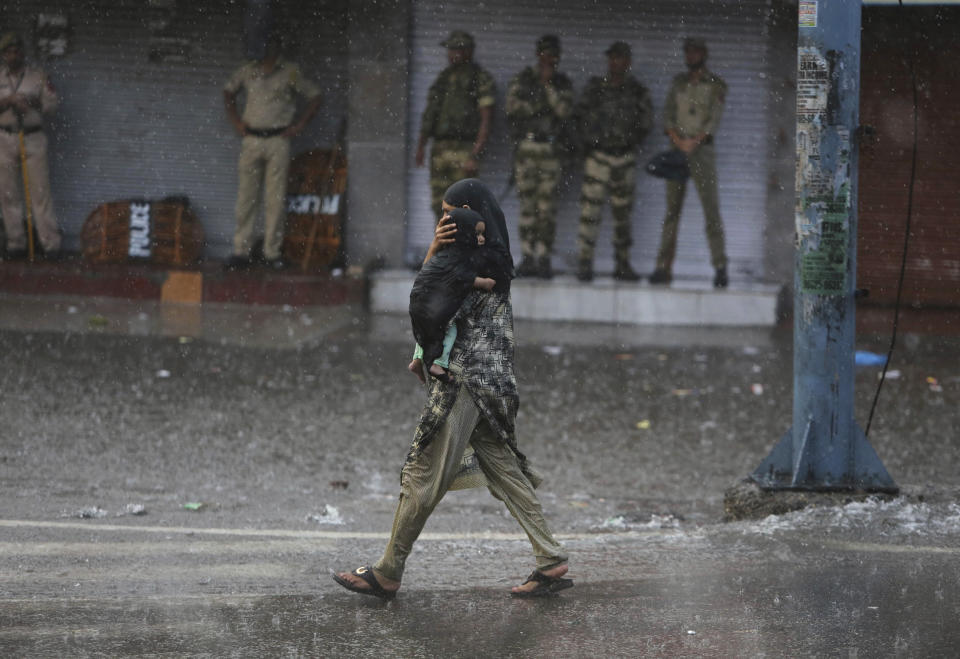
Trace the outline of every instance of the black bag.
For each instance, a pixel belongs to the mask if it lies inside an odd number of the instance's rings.
[[[654,156],[647,164],[645,168],[647,173],[653,176],[670,180],[684,181],[690,176],[687,158],[685,153],[677,149],[672,149],[660,153]]]

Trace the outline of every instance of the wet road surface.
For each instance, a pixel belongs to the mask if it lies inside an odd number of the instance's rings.
[[[178,324],[158,305],[11,299],[0,299],[0,374],[3,432],[0,442],[0,655],[7,656],[576,656],[951,656],[960,641],[960,508],[958,500],[960,345],[955,339],[907,335],[891,366],[900,376],[886,383],[870,440],[906,496],[733,523],[722,522],[722,491],[754,469],[790,422],[791,364],[789,331],[673,331],[518,322],[521,446],[548,478],[540,492],[548,519],[569,550],[576,588],[545,601],[512,600],[507,591],[530,571],[529,547],[499,503],[480,490],[450,493],[437,509],[411,559],[401,594],[391,604],[349,593],[334,584],[329,573],[376,561],[389,528],[401,466],[424,394],[405,368],[410,349],[405,319],[344,309],[271,310],[222,307],[180,312]],[[857,418],[864,425],[878,369],[858,370]],[[881,351],[883,337],[862,337],[857,347]]]

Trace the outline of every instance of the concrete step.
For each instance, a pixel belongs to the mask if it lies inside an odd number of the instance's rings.
[[[719,290],[712,288],[710,281],[674,281],[670,286],[653,286],[646,282],[626,283],[607,277],[598,277],[592,282],[584,284],[571,275],[559,275],[550,280],[518,279],[512,283],[512,300],[515,319],[601,322],[640,325],[758,327],[775,325],[777,321],[777,304],[781,287],[776,285],[732,282],[730,288]],[[416,274],[408,270],[385,270],[370,275],[370,303],[372,312],[407,312],[410,290]]]

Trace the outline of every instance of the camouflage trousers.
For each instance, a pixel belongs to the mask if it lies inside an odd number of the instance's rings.
[[[467,174],[463,167],[472,154],[473,143],[468,141],[440,140],[435,140],[432,146],[430,160],[431,211],[439,218],[441,204],[445,191],[454,183],[473,174]]]
[[[518,197],[520,204],[519,232],[523,256],[529,257],[549,257],[552,253],[556,231],[556,203],[557,189],[562,171],[562,163],[553,144],[528,140],[522,140],[517,147],[514,160],[514,170]]]
[[[727,264],[724,230],[719,211],[714,145],[710,144],[701,146],[688,156],[690,174],[699,195],[703,209],[706,233],[711,255],[711,263],[714,268],[724,268]],[[667,180],[667,207],[656,264],[656,268],[671,272],[675,254],[679,221],[686,189],[686,181]]]
[[[614,234],[613,241],[617,263],[629,261],[629,249],[632,244],[631,212],[634,203],[636,154],[632,151],[620,156],[596,150],[588,153],[585,160],[581,198],[581,212],[578,239],[579,261],[592,263],[602,210],[608,196],[614,222]]]

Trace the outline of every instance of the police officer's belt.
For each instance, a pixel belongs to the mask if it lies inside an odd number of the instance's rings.
[[[41,131],[43,126],[38,125],[34,126],[24,127],[22,130],[24,134],[29,134]],[[11,134],[15,134],[21,131],[14,127],[0,126],[0,130]]]
[[[261,138],[266,138],[278,136],[284,133],[290,126],[267,129],[246,128],[246,135]]]

